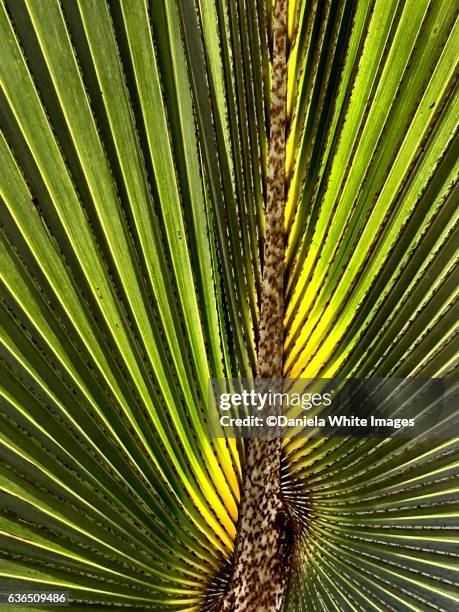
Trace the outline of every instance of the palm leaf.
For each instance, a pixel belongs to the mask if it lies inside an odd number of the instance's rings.
[[[250,377],[255,373],[261,299],[269,121],[272,3],[259,0],[223,1],[7,0],[0,5],[2,137],[0,141],[2,216],[2,405],[0,433],[0,589],[69,590],[76,611],[120,605],[141,609],[217,610],[231,570],[245,449],[241,441],[208,438],[206,408],[208,378]],[[286,170],[287,181],[284,375],[291,377],[441,377],[457,375],[457,266],[457,10],[449,0],[346,0],[319,2],[290,0]],[[439,423],[441,437],[418,440],[313,438],[283,442],[283,491],[298,527],[286,610],[453,609],[456,594],[454,548],[457,543],[457,445],[450,418]]]

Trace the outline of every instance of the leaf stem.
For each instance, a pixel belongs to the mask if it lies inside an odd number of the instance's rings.
[[[247,445],[247,456],[242,495],[239,512],[238,532],[232,575],[227,593],[223,601],[222,610],[241,611],[281,610],[284,604],[291,545],[291,532],[289,515],[282,498],[280,483],[280,470],[281,450],[280,439],[271,440],[251,439]],[[260,336],[257,360],[257,377],[274,381],[282,377],[283,335],[283,296],[285,240],[284,230],[285,196],[286,93],[287,87],[286,55],[287,51],[287,0],[275,0],[273,27],[272,82],[270,113],[270,132],[265,215],[266,227],[260,324]]]

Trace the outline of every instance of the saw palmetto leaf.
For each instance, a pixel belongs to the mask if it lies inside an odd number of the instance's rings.
[[[396,376],[445,376],[456,373],[457,341],[455,337],[457,270],[454,259],[457,242],[457,35],[456,11],[447,2],[363,3],[303,4],[299,13],[290,79],[292,128],[287,171],[291,177],[287,218],[289,231],[285,374],[289,376]],[[452,609],[456,597],[455,568],[457,477],[457,440],[379,441],[305,439],[285,444],[285,480],[289,498],[302,497],[299,515],[304,524],[287,609]],[[345,38],[346,48],[334,41]]]
[[[5,0],[0,7],[0,35],[2,43],[0,168],[2,209],[1,290],[2,370],[0,442],[0,591],[28,588],[69,591],[76,611],[117,604],[140,609],[217,610],[230,573],[245,452],[241,441],[208,438],[206,409],[208,378],[251,377],[255,372],[264,241],[272,43],[272,3],[261,0],[63,0]],[[457,114],[458,9],[450,0],[289,0],[286,180],[285,377],[441,377],[457,375]],[[283,441],[283,493],[298,524],[286,610],[450,610],[457,596],[457,444],[450,420],[438,425],[451,435],[417,440],[313,438]]]

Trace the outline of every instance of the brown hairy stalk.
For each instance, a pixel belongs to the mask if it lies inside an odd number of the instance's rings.
[[[248,443],[237,536],[232,576],[221,609],[225,611],[241,612],[264,611],[281,611],[284,603],[291,549],[291,532],[289,516],[282,498],[280,483],[280,465],[281,449],[280,440],[250,439]],[[276,380],[282,376],[283,330],[283,290],[285,241],[284,230],[285,188],[286,92],[287,0],[276,0],[274,10],[272,72],[272,82],[266,213],[266,229],[257,371],[257,378]]]

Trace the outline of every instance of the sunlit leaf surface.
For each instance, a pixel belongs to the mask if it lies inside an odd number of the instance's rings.
[[[205,407],[209,377],[249,377],[254,373],[263,243],[270,76],[269,72],[271,4],[262,0],[63,0],[6,0],[0,5],[2,136],[0,142],[2,230],[1,268],[2,402],[0,430],[0,591],[30,588],[70,590],[74,609],[87,610],[118,604],[140,609],[217,610],[233,549],[244,447],[240,441],[208,439]],[[450,0],[289,0],[287,261],[285,331],[285,375],[291,377],[440,377],[457,375],[457,145],[457,5]],[[414,440],[307,439],[284,443],[284,491],[299,526],[286,610],[453,610],[457,596],[457,439],[446,437]]]

